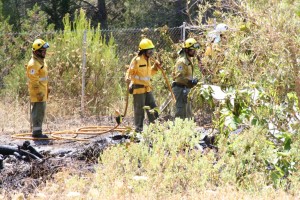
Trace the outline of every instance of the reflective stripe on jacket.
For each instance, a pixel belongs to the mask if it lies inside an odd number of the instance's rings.
[[[154,65],[152,66],[149,58],[148,61],[145,56],[141,55],[142,56],[137,56],[132,59],[129,69],[127,71],[126,75],[126,79],[130,79],[132,84],[140,85],[144,85],[144,87],[142,88],[134,89],[133,94],[141,94],[152,91],[151,80],[151,78],[158,70]]]
[[[38,58],[34,54],[28,63],[26,73],[28,80],[28,89],[30,97],[31,102],[39,102],[46,101],[48,97],[48,74],[47,65],[44,59]]]
[[[184,53],[181,53],[180,57],[177,60],[173,70],[173,80],[177,83],[188,86],[189,83],[188,82],[193,79],[193,66],[192,64],[187,57],[188,56]]]

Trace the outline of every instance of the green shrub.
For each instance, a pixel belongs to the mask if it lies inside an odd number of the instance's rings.
[[[218,144],[219,152],[210,151],[204,154],[194,148],[199,140],[199,136],[194,132],[195,124],[191,121],[183,121],[177,118],[174,122],[167,122],[161,125],[155,124],[149,126],[142,135],[144,139],[139,143],[128,143],[111,147],[105,151],[100,158],[100,165],[97,171],[97,182],[94,187],[105,193],[117,183],[122,184],[121,194],[128,194],[127,188],[131,188],[131,192],[134,194],[156,193],[158,196],[163,195],[171,195],[175,193],[184,193],[188,191],[200,191],[230,185],[244,191],[253,192],[259,192],[265,190],[271,185],[277,188],[293,188],[299,184],[298,179],[294,177],[290,178],[286,174],[277,180],[273,180],[273,174],[281,167],[279,163],[290,162],[281,156],[282,149],[275,146],[267,136],[268,130],[259,128],[252,128],[238,135],[232,134],[229,138],[221,137]],[[295,160],[296,152],[291,153],[297,149],[293,146],[289,156]],[[143,180],[136,181],[137,177]],[[299,162],[294,167],[299,167]],[[295,142],[299,143],[298,138]]]
[[[41,37],[47,41],[51,38],[51,34],[47,34],[46,31],[50,31],[54,29],[52,25],[47,26],[47,19],[44,13],[38,6],[34,6],[32,9],[27,11],[28,18],[24,20],[23,24],[24,32],[20,33],[12,33],[12,28],[8,25],[6,21],[2,22],[1,29],[0,56],[3,62],[0,65],[1,72],[0,81],[0,85],[3,81],[3,86],[1,91],[5,96],[20,97],[22,98],[28,95],[27,91],[26,78],[26,69],[25,67],[30,59],[31,55],[31,47],[32,43],[36,38]]]
[[[51,84],[57,96],[64,99],[72,98],[73,99],[81,96],[82,86],[82,75],[83,55],[86,59],[85,70],[85,100],[90,103],[88,106],[93,113],[97,113],[106,111],[106,109],[102,109],[109,106],[109,102],[114,102],[119,99],[121,94],[120,81],[124,72],[123,67],[118,66],[118,59],[116,56],[116,49],[113,37],[109,37],[107,44],[106,42],[106,38],[103,38],[99,26],[95,29],[91,27],[90,22],[86,18],[85,13],[82,9],[76,16],[73,22],[71,22],[68,15],[64,17],[64,31],[53,40],[53,51],[56,53],[48,60],[52,70],[50,76],[52,81]],[[79,106],[80,99],[78,98],[76,104],[72,104],[73,108]]]

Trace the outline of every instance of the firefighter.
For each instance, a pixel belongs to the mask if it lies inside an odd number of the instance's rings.
[[[191,88],[195,86],[198,82],[198,78],[194,78],[194,68],[193,64],[191,60],[192,57],[196,56],[196,50],[200,48],[199,43],[193,38],[189,38],[184,42],[181,50],[179,53],[180,57],[177,60],[172,73],[173,77],[172,89],[174,94],[176,98],[176,107],[175,116],[183,119],[187,118],[191,119],[193,117],[191,105],[191,102],[188,101],[188,94]]]
[[[26,72],[28,80],[28,88],[30,97],[31,107],[31,113],[32,137],[37,138],[47,138],[48,136],[42,133],[42,126],[45,114],[46,104],[48,97],[48,74],[47,65],[45,61],[46,52],[49,47],[48,43],[41,39],[36,39],[32,45],[32,56],[30,60],[27,65],[27,69]]]
[[[145,109],[146,111],[147,115],[150,123],[153,123],[158,117],[157,106],[152,92],[151,79],[152,76],[157,73],[157,72],[160,67],[158,60],[152,63],[150,59],[154,52],[154,46],[151,40],[145,38],[140,41],[139,46],[139,51],[137,56],[133,58],[127,71],[126,76],[126,80],[131,83],[129,85],[129,90],[131,94],[133,94],[134,119],[135,127],[135,132],[140,132],[143,130],[144,114]],[[148,107],[149,109],[144,108]]]
[[[208,41],[204,55],[205,56],[201,59],[204,69],[209,73],[205,74],[208,75],[205,77],[208,82],[212,84],[219,84],[221,80],[220,79],[219,75],[220,71],[222,68],[222,63],[224,62],[226,49],[225,51],[225,48],[224,43],[226,43],[226,31],[230,29],[229,28],[227,24],[221,23],[216,26],[214,30],[208,33]]]

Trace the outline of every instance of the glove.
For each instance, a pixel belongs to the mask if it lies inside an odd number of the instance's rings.
[[[194,87],[196,84],[197,86],[198,80],[196,77],[195,79],[189,80],[188,83],[189,87]]]
[[[198,81],[197,77],[196,79],[195,77],[194,80],[193,78],[191,82],[193,86],[197,85]]]
[[[129,94],[133,94],[133,89],[134,91],[133,84],[130,84],[128,90]]]

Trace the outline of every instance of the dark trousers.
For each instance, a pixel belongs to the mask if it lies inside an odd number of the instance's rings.
[[[143,125],[145,114],[145,110],[144,106],[149,106],[151,110],[152,109],[157,107],[154,97],[151,91],[147,93],[141,94],[134,94],[133,97],[134,111],[135,131],[137,132],[141,132],[143,129]],[[153,123],[158,117],[158,112],[156,111],[153,112],[155,113],[150,113],[148,109],[146,109],[146,112],[150,123]]]
[[[190,119],[193,117],[191,103],[192,102],[188,101],[188,93],[190,92],[190,88],[185,87],[173,86],[172,89],[176,99],[176,106],[175,117],[178,117],[182,119],[188,118]]]
[[[32,108],[31,112],[32,128],[32,133],[33,135],[37,135],[42,134],[42,126],[45,114],[46,104],[46,102],[33,102],[32,104],[31,102]]]

